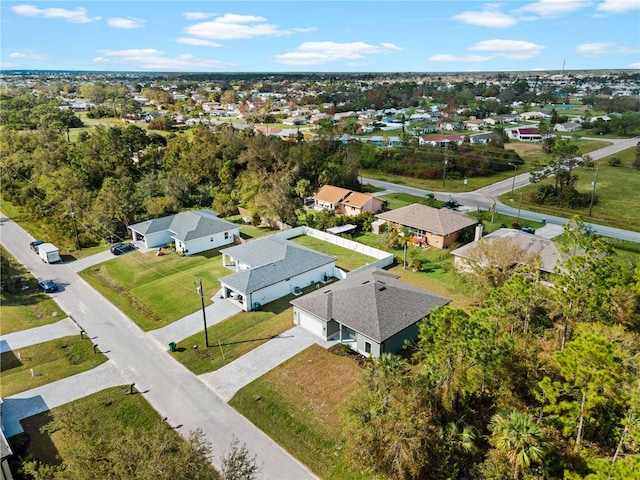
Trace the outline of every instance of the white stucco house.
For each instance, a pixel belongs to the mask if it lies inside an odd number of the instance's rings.
[[[222,296],[239,302],[244,311],[256,310],[263,305],[293,293],[299,293],[303,287],[326,282],[335,276],[335,258],[318,252],[294,243],[280,235],[274,234],[221,250],[223,265],[235,272],[220,279],[222,290]]]
[[[362,355],[376,357],[386,352],[395,353],[403,349],[406,341],[415,341],[418,336],[418,322],[429,315],[434,308],[448,304],[451,300],[399,280],[399,275],[377,268],[369,268],[291,301],[293,308],[293,323],[303,327],[324,340],[336,339]]]
[[[149,220],[128,226],[134,241],[143,241],[147,248],[163,247],[168,243],[175,242],[176,250],[182,252],[187,256],[234,243],[234,236],[240,236],[240,226],[231,222],[219,218],[216,212],[205,209],[187,211],[164,217]]]

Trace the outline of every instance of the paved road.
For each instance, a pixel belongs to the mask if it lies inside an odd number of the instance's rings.
[[[160,414],[167,417],[170,424],[186,435],[197,428],[201,428],[213,446],[214,454],[213,462],[219,465],[220,458],[229,448],[234,436],[247,445],[248,451],[257,456],[262,465],[262,478],[279,480],[316,478],[310,471],[236,411],[230,407],[203,382],[167,354],[164,348],[142,331],[117,309],[101,296],[65,264],[45,264],[27,248],[31,239],[20,227],[0,214],[0,237],[5,248],[37,278],[54,278],[64,289],[54,298],[62,309],[73,317],[89,334],[121,373],[126,383],[135,383],[137,388]]]
[[[496,201],[496,212],[539,222],[543,220],[547,223],[562,225],[566,223],[569,219],[520,209],[516,204],[508,205],[503,204],[498,200],[499,196],[510,191],[514,188],[518,188],[530,184],[530,176],[527,172],[508,179],[503,180],[471,192],[460,193],[442,192],[432,192],[425,190],[362,177],[362,182],[393,192],[403,192],[418,196],[424,196],[429,193],[433,193],[436,199],[445,201],[452,197],[465,206],[467,210],[475,210],[479,208],[484,211],[491,208]],[[631,139],[611,140],[612,144],[589,153],[593,160],[597,160],[607,156],[635,146],[640,140],[640,136]],[[592,227],[595,232],[605,236],[638,242],[640,242],[640,232],[626,230],[585,222]]]

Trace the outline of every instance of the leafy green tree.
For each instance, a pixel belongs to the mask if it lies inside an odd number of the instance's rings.
[[[490,440],[491,444],[504,454],[513,468],[513,479],[517,480],[523,470],[533,464],[542,462],[546,451],[546,443],[543,431],[530,413],[514,410],[507,414],[497,414],[492,417],[489,428],[492,433]]]
[[[622,366],[612,343],[600,334],[581,332],[576,338],[567,344],[565,350],[556,352],[555,359],[558,370],[558,376],[555,380],[547,376],[539,383],[541,398],[545,403],[543,410],[550,415],[550,420],[559,423],[562,427],[562,432],[565,437],[574,436],[575,449],[579,448],[585,434],[585,422],[591,425],[598,422],[598,416],[604,406],[608,404],[617,391],[618,373]]]
[[[240,444],[239,440],[234,436],[230,446],[230,450],[222,457],[221,466],[221,471],[223,480],[255,480],[261,469],[257,464],[257,456],[251,456],[245,444]]]
[[[480,392],[487,386],[492,384],[497,380],[494,376],[496,364],[503,350],[509,347],[496,334],[495,328],[487,322],[487,317],[480,312],[468,313],[463,310],[446,306],[433,309],[429,316],[419,322],[419,338],[415,347],[414,360],[421,364],[421,373],[427,378],[441,398],[445,407],[452,408],[457,401],[470,394]]]

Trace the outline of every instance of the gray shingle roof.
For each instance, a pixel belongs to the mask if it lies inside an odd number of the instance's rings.
[[[412,204],[410,205],[376,215],[377,218],[412,228],[444,235],[450,234],[471,226],[477,223],[477,222],[461,214],[445,208],[438,209],[420,204]]]
[[[251,268],[223,277],[221,281],[235,290],[249,294],[268,286],[296,276],[313,269],[335,263],[335,258],[293,243],[289,241],[274,235],[253,240],[244,244],[224,249],[220,252],[240,262],[251,266]]]
[[[451,300],[440,296],[399,280],[399,276],[378,268],[371,268],[294,300],[291,304],[326,321],[333,319],[339,323],[360,333],[378,342],[382,342],[427,316],[433,308],[448,304]]]
[[[464,258],[469,258],[470,253],[479,242],[492,242],[498,239],[504,239],[509,241],[531,254],[537,255],[540,260],[540,270],[547,272],[553,272],[558,262],[561,258],[558,248],[558,244],[551,240],[532,234],[513,229],[501,228],[489,234],[477,241],[472,242],[452,251],[452,255]]]
[[[177,240],[187,241],[239,228],[237,224],[218,218],[217,213],[206,209],[187,211],[156,219],[149,220],[132,225],[129,228],[144,235],[169,230]]]

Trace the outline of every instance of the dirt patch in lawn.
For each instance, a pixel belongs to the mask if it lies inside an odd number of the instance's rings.
[[[341,414],[342,408],[351,395],[360,388],[360,382],[363,372],[356,362],[345,356],[335,356],[320,346],[314,345],[270,373],[271,380],[277,383],[282,394],[288,398],[295,399],[308,417],[323,425],[333,432],[339,431],[341,427]]]

